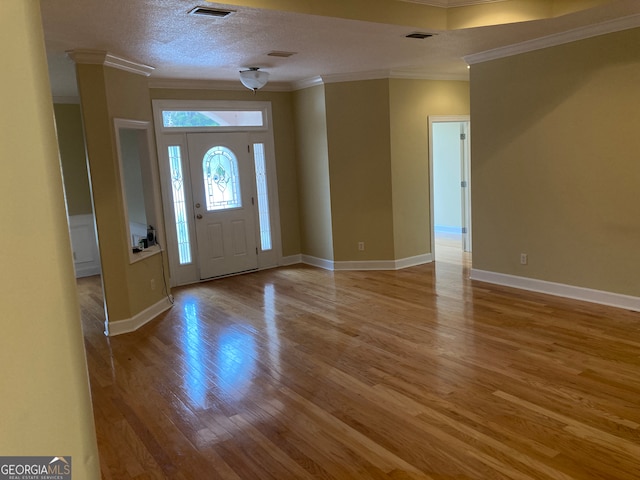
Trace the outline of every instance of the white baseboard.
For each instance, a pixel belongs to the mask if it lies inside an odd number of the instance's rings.
[[[333,270],[340,271],[358,271],[381,270],[381,271],[388,270],[396,270],[396,260],[378,260],[376,261],[339,261],[333,262]]]
[[[302,255],[301,262],[306,264],[333,271],[364,271],[377,270],[381,271],[386,270],[397,270],[432,262],[434,257],[430,253],[397,260],[382,260],[360,261],[333,261],[306,255]]]
[[[132,318],[107,322],[105,334],[109,336],[114,336],[135,331],[155,318],[162,313],[171,308],[172,304],[167,297],[162,299],[162,300],[135,315]]]
[[[101,274],[101,269],[99,264],[93,264],[89,265],[76,265],[75,270],[75,274],[76,278],[80,278],[97,275]]]
[[[396,269],[402,269],[433,262],[434,260],[432,252],[425,254],[419,255],[417,256],[409,257],[395,261],[396,265]]]
[[[288,266],[300,263],[302,263],[302,257],[301,253],[296,255],[288,256],[286,257],[282,257],[281,261],[281,265],[284,266]]]
[[[307,264],[328,270],[334,270],[334,263],[332,260],[328,260],[315,257],[307,255],[301,255],[301,263]]]
[[[499,285],[568,298],[604,305],[636,311],[640,311],[640,297],[631,296],[563,284],[481,270],[471,269],[470,279]]]

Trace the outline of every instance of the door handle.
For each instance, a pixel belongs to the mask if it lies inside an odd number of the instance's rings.
[[[196,217],[197,219],[201,219],[203,218],[202,214],[197,214]]]

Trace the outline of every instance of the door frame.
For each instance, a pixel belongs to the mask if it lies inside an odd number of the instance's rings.
[[[196,248],[193,204],[191,192],[191,180],[189,175],[187,137],[187,133],[218,133],[247,132],[250,144],[263,143],[265,154],[272,246],[271,250],[263,251],[259,248],[258,261],[258,269],[272,268],[282,264],[282,248],[279,205],[272,117],[272,102],[242,101],[192,100],[152,100],[153,110],[162,197],[170,281],[171,287],[201,282]],[[196,111],[217,110],[240,111],[263,111],[263,126],[237,126],[164,128],[162,120],[162,110],[179,110]],[[185,198],[188,229],[191,240],[191,263],[181,265],[179,259],[169,165],[167,147],[179,144],[182,151],[182,173],[185,191],[189,195]],[[259,222],[257,211],[254,219]],[[257,232],[260,226],[256,224]]]
[[[433,123],[466,123],[467,126],[465,139],[461,141],[461,150],[460,154],[461,162],[461,181],[467,181],[467,186],[465,189],[461,188],[462,223],[462,227],[466,229],[466,234],[463,232],[463,250],[471,253],[472,245],[471,202],[471,171],[470,148],[470,132],[471,128],[469,115],[436,115],[428,117],[429,161],[430,215],[430,224],[432,255],[435,260],[435,229],[434,206],[434,169],[433,146],[434,137],[433,132]]]

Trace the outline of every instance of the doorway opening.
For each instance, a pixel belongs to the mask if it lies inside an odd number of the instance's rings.
[[[470,151],[470,122],[468,116],[436,116],[429,118],[430,156],[431,178],[431,221],[432,243],[435,260],[451,263],[469,263],[472,247],[471,216]]]

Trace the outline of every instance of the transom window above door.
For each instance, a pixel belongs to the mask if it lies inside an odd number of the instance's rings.
[[[239,111],[237,110],[162,110],[162,119],[163,127],[168,128],[218,127],[264,127],[263,111],[259,110],[254,111],[246,110]]]

